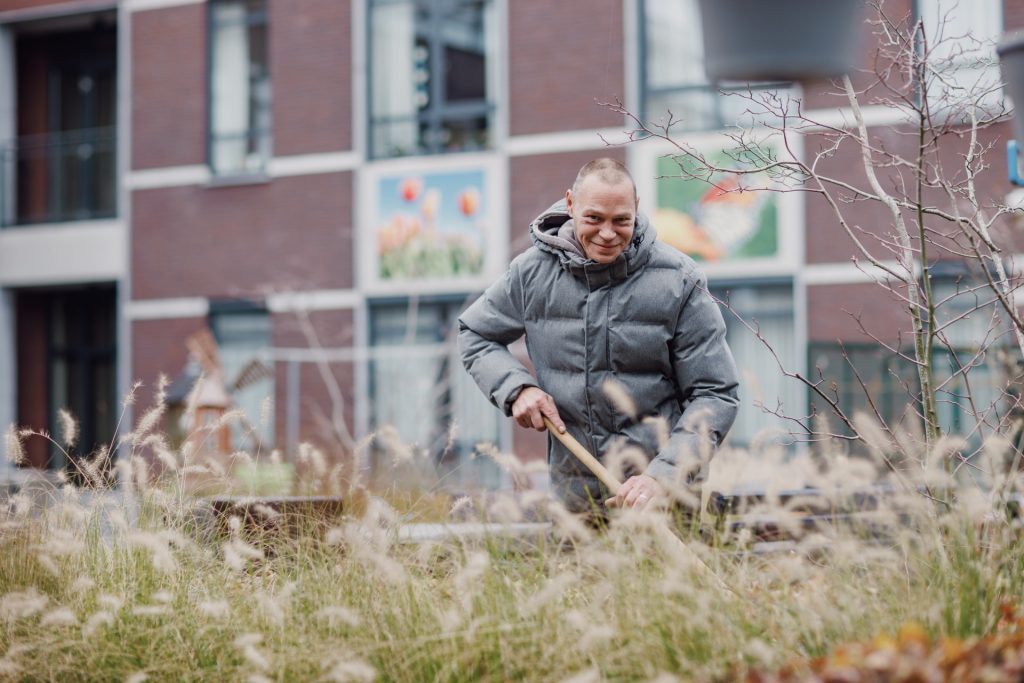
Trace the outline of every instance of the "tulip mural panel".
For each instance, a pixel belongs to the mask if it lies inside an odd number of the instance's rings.
[[[486,232],[485,173],[481,170],[391,175],[378,179],[376,236],[379,280],[394,280],[474,277],[482,274]]]
[[[739,192],[744,187],[764,187],[770,184],[767,177],[717,173],[710,184],[701,180],[680,178],[680,168],[672,157],[659,157],[657,161],[657,207],[653,216],[658,238],[700,261],[719,262],[756,258],[775,257],[779,255],[778,212],[777,194],[768,192]],[[710,163],[722,166],[734,165],[736,161],[723,154],[707,154]]]

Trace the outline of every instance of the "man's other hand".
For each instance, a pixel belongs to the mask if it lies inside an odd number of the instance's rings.
[[[550,395],[536,387],[526,387],[519,394],[512,406],[512,415],[519,425],[528,428],[532,428],[543,432],[546,428],[543,420],[545,416],[553,423],[560,433],[565,433],[565,426],[559,415],[554,401]]]
[[[617,507],[643,509],[656,499],[665,495],[664,488],[653,478],[644,474],[631,477],[621,486],[617,495],[604,502],[609,507]]]

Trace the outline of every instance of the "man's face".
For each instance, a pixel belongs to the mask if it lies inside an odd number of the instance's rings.
[[[627,179],[613,184],[606,183],[596,173],[584,178],[575,192],[567,191],[566,198],[568,209],[574,223],[576,236],[588,258],[599,263],[611,263],[622,253],[632,238],[638,203],[632,185]]]

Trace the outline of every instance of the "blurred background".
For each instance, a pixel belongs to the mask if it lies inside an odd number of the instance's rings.
[[[850,410],[865,402],[853,369],[880,399],[877,409],[890,418],[907,410],[906,364],[885,347],[907,342],[905,315],[849,260],[855,249],[823,203],[793,194],[741,195],[712,192],[704,182],[655,179],[678,172],[656,140],[619,145],[636,126],[606,103],[619,102],[645,122],[679,117],[674,133],[710,155],[728,145],[721,133],[744,121],[748,102],[705,80],[695,0],[0,0],[0,421],[58,432],[58,410],[68,409],[80,420],[80,437],[71,458],[107,443],[152,401],[159,374],[167,375],[165,430],[180,441],[193,425],[181,424],[182,408],[201,373],[219,384],[203,398],[212,412],[243,409],[248,421],[231,428],[223,448],[295,453],[301,441],[315,444],[331,457],[352,457],[382,477],[390,441],[408,443],[434,462],[444,485],[508,487],[508,476],[486,458],[472,457],[477,443],[489,442],[526,460],[544,459],[546,437],[516,428],[485,400],[457,360],[452,327],[458,315],[530,242],[526,226],[565,192],[580,166],[599,155],[621,159],[637,178],[642,210],[653,216],[663,240],[703,261],[714,294],[729,301],[728,337],[743,376],[743,407],[728,443],[746,448],[758,435],[786,445],[792,423],[776,414],[805,417],[816,404],[811,392],[779,371],[820,372]],[[1024,24],[1024,1],[977,0],[941,8],[949,24],[983,42]],[[762,86],[804,100],[804,112],[827,120],[844,101],[827,82]],[[66,469],[65,455],[41,438],[26,442],[30,467]],[[891,0],[888,12],[939,22],[938,0]],[[833,171],[856,173],[857,149],[843,148],[827,162]],[[898,125],[893,111],[869,107],[867,124],[877,131]],[[981,184],[997,198],[1011,190],[999,167]],[[942,404],[944,426],[955,433],[963,408],[953,401]],[[878,209],[853,207],[859,223],[870,232]],[[122,399],[136,380],[143,382],[135,404],[122,411]],[[944,286],[954,295],[962,270],[949,265]],[[986,143],[1009,136],[1008,123],[986,130]],[[958,332],[966,349],[976,334],[969,320]],[[773,355],[742,321],[755,325],[775,349]],[[959,74],[997,67],[974,59]],[[364,439],[387,425],[389,439]],[[524,344],[512,348],[525,361]]]

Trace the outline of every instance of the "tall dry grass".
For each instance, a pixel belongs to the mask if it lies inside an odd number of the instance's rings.
[[[840,643],[870,638],[914,621],[930,635],[969,637],[992,632],[1000,618],[1000,604],[1020,602],[1024,574],[1018,524],[1006,515],[1003,500],[1019,491],[1019,479],[1005,465],[1010,444],[993,442],[965,483],[936,454],[904,454],[900,472],[881,465],[895,445],[878,438],[876,458],[852,458],[837,452],[800,459],[766,447],[757,453],[720,452],[704,491],[757,480],[769,494],[748,511],[746,528],[706,515],[691,518],[674,510],[624,511],[597,530],[539,493],[487,500],[489,519],[512,523],[540,509],[553,524],[548,532],[515,539],[496,531],[481,538],[402,543],[399,529],[417,520],[416,505],[397,512],[383,497],[371,495],[345,515],[327,522],[311,517],[279,525],[275,509],[242,511],[218,521],[183,485],[200,464],[161,441],[151,415],[114,450],[121,484],[114,496],[98,475],[36,495],[24,491],[5,501],[0,536],[0,678],[15,680],[331,680],[705,680],[742,678],[749,669],[771,670],[790,660],[819,657]],[[841,523],[837,517],[806,529],[796,499],[784,502],[773,493],[803,485],[819,487],[836,512],[847,509],[855,492],[881,482],[892,489],[871,512]],[[758,554],[749,522],[769,517],[794,540],[784,552]],[[308,470],[352,499],[359,488],[313,463]],[[715,575],[709,578],[672,538],[678,534]],[[161,450],[162,476],[156,481],[144,449]],[[22,434],[7,434],[7,453],[18,457]],[[678,498],[693,503],[696,493],[680,490]]]

